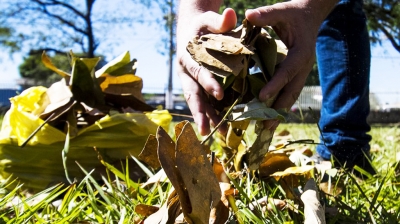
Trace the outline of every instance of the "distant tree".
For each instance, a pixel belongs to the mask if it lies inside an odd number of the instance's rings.
[[[40,53],[44,50],[59,53],[63,53],[73,49],[78,52],[82,52],[88,57],[93,57],[101,43],[105,46],[110,45],[117,44],[118,41],[114,31],[127,29],[136,22],[140,22],[144,19],[142,15],[145,11],[138,6],[150,6],[150,0],[113,0],[115,1],[95,0],[2,0],[0,7],[0,24],[6,24],[14,30],[14,32],[9,32],[9,41],[16,43],[20,50],[26,52],[35,49]],[[8,44],[6,43],[0,42],[0,44]]]
[[[0,46],[5,47],[3,48],[8,48],[11,53],[19,50],[20,48],[17,42],[10,39],[13,34],[14,30],[12,28],[8,27],[0,27]]]
[[[400,0],[364,0],[364,9],[368,19],[368,26],[370,33],[370,38],[372,43],[381,43],[382,37],[381,33],[387,38],[395,49],[400,53]]]
[[[35,85],[39,84],[42,85],[46,85],[47,83],[51,83],[57,81],[61,79],[60,75],[56,74],[52,71],[44,66],[44,65],[41,61],[40,55],[34,54],[23,58],[23,62],[18,66],[21,77],[30,80],[32,80]],[[51,59],[54,65],[59,68],[65,71],[70,71],[70,65],[68,61],[64,55],[59,54],[55,54]]]
[[[83,57],[93,57],[99,54],[97,51],[100,45],[103,45],[103,52],[106,47],[110,49],[118,44],[120,36],[114,34],[118,31],[125,30],[128,35],[133,33],[132,24],[144,22],[143,15],[151,4],[151,0],[116,0],[112,1],[98,0],[2,0],[0,7],[0,46],[10,49],[11,54],[19,51],[23,54],[27,55],[19,68],[21,77],[32,80],[36,83],[50,81],[58,77],[42,65],[40,55],[45,51],[54,55],[53,59],[56,63],[61,63],[61,66],[68,65],[67,54],[71,49],[75,52],[81,52],[79,55]]]

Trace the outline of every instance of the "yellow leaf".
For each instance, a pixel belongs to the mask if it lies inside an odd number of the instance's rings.
[[[127,64],[131,61],[130,59],[130,55],[129,51],[127,51],[125,52],[114,59],[105,65],[100,69],[95,72],[95,76],[98,78],[102,76],[104,74],[108,74],[113,72],[114,71]]]
[[[50,102],[49,102],[48,98],[46,94],[47,88],[45,87],[39,86],[35,86],[37,87],[32,87],[25,90],[19,95],[15,96],[10,99],[11,103],[17,110],[31,113],[35,115],[38,115],[42,113]]]
[[[169,130],[169,126],[172,120],[172,117],[168,110],[155,110],[149,113],[146,113],[146,116],[153,122],[159,126],[160,126],[165,130]]]
[[[295,165],[289,158],[286,154],[287,153],[278,153],[268,152],[262,163],[259,168],[260,176],[264,178],[268,177],[272,174],[279,171],[283,171],[290,167],[294,167]]]
[[[141,78],[132,74],[127,74],[119,76],[112,76],[108,74],[105,74],[98,78],[100,85],[101,88],[103,92],[115,95],[132,95],[138,99],[144,102],[144,100],[141,92],[143,87],[143,82]]]
[[[59,69],[52,63],[50,59],[45,53],[44,51],[42,54],[42,61],[45,66],[46,67],[58,74],[62,76],[63,78],[67,78],[70,77],[70,74]]]

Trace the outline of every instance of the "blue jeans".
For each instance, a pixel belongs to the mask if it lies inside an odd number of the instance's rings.
[[[321,130],[321,140],[326,144],[317,146],[317,152],[325,159],[330,159],[332,154],[342,163],[347,162],[347,165],[352,166],[357,158],[363,155],[363,151],[368,154],[370,148],[369,143],[371,137],[366,133],[371,130],[367,120],[369,112],[369,84],[370,62],[370,47],[365,15],[362,10],[362,0],[342,0],[338,4],[322,24],[319,31],[316,48],[317,54],[317,61],[319,70],[323,99],[322,103],[321,116],[319,123]]]

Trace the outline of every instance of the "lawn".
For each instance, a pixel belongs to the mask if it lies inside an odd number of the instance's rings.
[[[6,189],[6,184],[0,185],[0,223],[140,223],[143,218],[151,213],[168,200],[168,193],[172,187],[170,183],[159,182],[142,187],[133,182],[128,180],[124,174],[110,168],[109,173],[113,172],[120,178],[105,177],[102,184],[95,181],[88,175],[84,180],[68,185],[57,185],[42,192],[32,195],[25,192],[18,187],[14,189]],[[317,172],[312,174],[321,190],[319,200],[325,208],[326,223],[397,223],[400,218],[400,170],[399,166],[400,152],[398,144],[400,136],[397,126],[373,126],[370,133],[373,138],[371,144],[372,148],[373,164],[378,169],[378,175],[366,180],[359,179],[350,173],[340,170],[331,177],[328,182],[322,180],[321,175]],[[281,182],[273,178],[265,179],[259,178],[251,173],[242,173],[231,181],[232,188],[237,194],[228,196],[230,210],[227,223],[304,223],[304,205],[298,197],[304,189],[304,185],[293,188],[283,186]],[[316,144],[309,144],[319,142],[319,132],[316,124],[281,124],[275,133],[282,133],[282,136],[275,136],[272,143],[276,148],[280,148],[289,141],[296,143],[286,146],[285,150],[314,150]],[[267,204],[261,200],[266,199]],[[303,140],[308,140],[306,145]],[[289,194],[288,189],[294,194]]]

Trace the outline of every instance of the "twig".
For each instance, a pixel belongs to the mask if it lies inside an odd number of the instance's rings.
[[[28,138],[24,141],[20,147],[22,148],[25,147],[28,142],[35,136],[37,132],[39,132],[42,127],[46,124],[54,117],[55,113],[52,113],[36,130],[32,132]]]
[[[216,132],[221,125],[227,121],[227,118],[231,113],[233,109],[236,105],[237,104],[242,100],[242,96],[239,96],[231,106],[225,114],[222,119],[215,127],[211,132],[211,133],[207,135],[205,139],[199,144],[203,144],[202,145],[207,141],[208,141],[211,136]]]

